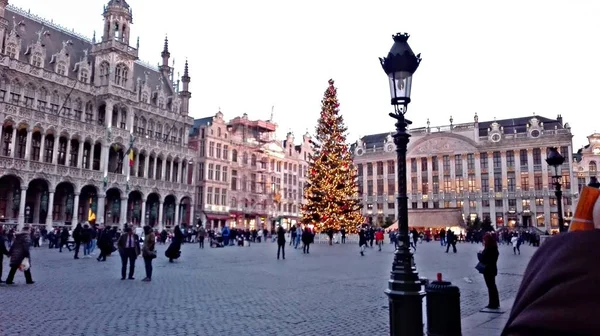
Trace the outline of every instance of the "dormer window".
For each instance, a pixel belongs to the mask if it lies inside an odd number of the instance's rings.
[[[116,66],[115,77],[115,81],[116,85],[122,86],[126,86],[127,82],[128,74],[128,69],[126,65],[124,64],[120,64]]]
[[[61,61],[57,63],[56,69],[56,73],[62,76],[65,76],[66,74],[66,65],[64,61]]]
[[[16,48],[16,44],[12,43],[8,43],[6,47],[6,54],[11,58],[16,58],[17,52]]]
[[[163,98],[159,98],[158,101],[158,105],[160,108],[164,108],[164,100]]]
[[[35,67],[42,67],[42,54],[37,52],[32,55],[31,64]]]
[[[142,95],[142,99],[141,97],[142,102],[147,103],[148,103],[148,97],[149,97],[147,92],[143,92]]]
[[[89,77],[89,71],[86,69],[82,69],[80,72],[80,81],[84,83],[88,83]]]

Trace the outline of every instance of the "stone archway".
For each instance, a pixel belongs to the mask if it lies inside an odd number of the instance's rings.
[[[191,198],[187,196],[185,196],[181,199],[179,207],[179,219],[178,223],[180,223],[182,227],[185,227],[194,226],[195,222],[194,218],[192,218],[192,215],[190,211],[192,205]]]
[[[26,193],[25,214],[25,223],[38,225],[47,223],[47,219],[50,219],[49,213],[52,209],[52,204],[50,204],[51,199],[53,203],[53,194],[50,198],[49,182],[44,179],[34,179],[28,184],[28,188]]]
[[[52,220],[55,221],[62,222],[65,224],[71,223],[73,219],[74,215],[74,200],[75,196],[74,193],[75,189],[73,184],[70,182],[61,182],[56,186],[54,196],[52,214]]]
[[[164,200],[163,207],[164,207],[163,218],[163,222],[166,227],[172,227],[176,225],[175,221],[176,215],[176,200],[175,196],[171,195],[167,195]]]
[[[143,206],[142,204],[143,196],[140,191],[134,190],[129,193],[128,201],[127,206],[127,223],[132,223],[135,227],[141,225],[142,221],[142,210]]]
[[[76,220],[73,220],[74,224],[87,221],[91,223],[95,224],[98,214],[98,192],[96,187],[92,185],[87,185],[82,188],[80,193],[79,200],[77,208],[77,215]]]
[[[121,191],[116,188],[109,188],[106,193],[106,197],[104,213],[105,225],[110,226],[115,225],[119,225],[120,221],[121,211]]]
[[[21,181],[16,175],[5,175],[0,178],[0,223],[5,223],[16,224],[18,219],[20,202],[21,200]]]
[[[156,193],[152,193],[148,195],[146,203],[145,223],[152,227],[158,226],[159,222],[160,195]]]

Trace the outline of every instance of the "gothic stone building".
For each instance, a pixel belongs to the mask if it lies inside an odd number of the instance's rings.
[[[303,201],[303,189],[307,176],[308,161],[312,150],[309,135],[305,133],[300,144],[296,145],[293,133],[288,133],[284,142],[276,139],[277,125],[269,120],[250,120],[246,114],[226,122],[222,113],[218,112],[214,117],[196,119],[191,133],[190,144],[198,148],[198,166],[196,200],[196,212],[209,229],[227,225],[234,227],[252,229],[264,228],[271,229],[276,221],[288,228],[300,220],[300,206]]]
[[[407,161],[409,206],[415,209],[461,208],[465,219],[489,218],[496,227],[532,227],[544,231],[558,230],[557,201],[554,194],[548,167],[545,161],[548,147],[556,146],[567,159],[567,164],[563,165],[564,210],[567,218],[572,212],[578,186],[572,184],[572,134],[568,125],[563,125],[562,118],[552,119],[537,116],[480,122],[476,114],[473,123],[453,124],[452,117],[448,126],[430,127],[429,122],[426,127],[412,129]],[[372,222],[381,224],[388,216],[392,221],[397,217],[396,200],[396,152],[391,133],[364,136],[353,146],[355,163],[358,171],[359,196],[363,202],[364,214]],[[422,228],[447,226],[447,223],[423,223]]]
[[[139,39],[137,47],[130,46],[131,9],[125,0],[110,0],[104,9],[104,30],[100,39],[89,39],[7,4],[8,0],[0,0],[0,30],[1,42],[0,69],[0,118],[3,122],[0,135],[0,221],[5,223],[58,225],[86,221],[110,225],[134,224],[159,226],[176,224],[191,216],[194,189],[187,179],[188,165],[193,162],[194,154],[187,146],[187,131],[194,121],[188,115],[190,79],[187,64],[181,81],[184,87],[179,91],[179,80],[175,83],[166,39],[159,68],[143,64],[138,59]]]

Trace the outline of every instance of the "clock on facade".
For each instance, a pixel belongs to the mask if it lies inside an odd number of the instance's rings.
[[[500,134],[495,133],[496,134],[494,134],[491,136],[491,140],[494,142],[498,142],[502,139],[501,138]]]
[[[360,148],[356,149],[356,152],[355,152],[357,156],[361,156],[364,152],[362,148]]]
[[[390,152],[394,150],[394,145],[392,144],[388,144],[386,147],[386,151],[389,152]]]
[[[540,131],[538,130],[532,130],[530,133],[531,137],[536,138],[540,136]]]

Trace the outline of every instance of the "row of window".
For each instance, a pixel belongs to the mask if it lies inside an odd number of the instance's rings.
[[[480,206],[485,208],[490,207],[490,200],[482,200],[480,204],[478,201],[470,200],[472,201],[468,201],[470,211],[475,211]],[[531,199],[522,199],[521,201],[523,210],[531,210]],[[496,208],[504,208],[504,199],[498,199],[493,201]],[[516,209],[517,203],[517,199],[508,199],[507,205],[510,208]],[[534,204],[538,207],[545,206],[544,198],[535,198]],[[549,206],[557,206],[557,199],[554,197],[549,197]],[[376,203],[376,211],[384,211],[384,203]],[[396,204],[388,201],[387,206],[387,210],[395,210]],[[444,208],[453,207],[451,201],[443,201]],[[572,205],[572,199],[567,197],[568,198],[564,198],[564,205]],[[368,211],[374,211],[373,203],[367,203],[366,206]],[[465,201],[457,200],[456,203],[456,207],[462,208]],[[419,202],[411,202],[411,208],[416,209],[418,208]],[[432,204],[433,208],[440,208],[440,202],[434,201]],[[423,201],[421,205],[424,208],[429,208],[429,202]]]
[[[502,155],[500,151],[496,151],[492,153],[492,163],[494,169],[502,169]],[[529,161],[527,149],[522,149],[518,151],[520,167],[527,167]],[[506,167],[512,168],[516,166],[515,155],[515,151],[510,150],[505,153],[506,159]],[[542,161],[541,148],[534,148],[532,152],[532,159],[533,165],[541,165]],[[463,170],[463,154],[454,155],[455,170],[459,175]],[[483,169],[489,169],[489,158],[487,152],[480,152],[480,167]],[[467,170],[474,170],[476,162],[474,153],[466,154]],[[447,155],[442,156],[443,171],[450,172],[451,164],[451,157]],[[431,171],[439,171],[439,157],[433,156],[431,159]],[[421,167],[421,171],[426,172],[429,168],[429,159],[425,157],[420,158]],[[378,177],[384,175],[384,162],[380,161],[375,163]],[[394,160],[387,160],[388,174],[394,174],[396,164]],[[411,158],[410,164],[411,166],[411,172],[416,173],[418,170],[418,158]],[[372,176],[374,172],[374,163],[366,163],[367,172],[367,176]],[[568,158],[568,147],[564,146],[560,148],[560,152]],[[363,164],[357,164],[358,176],[363,176]]]
[[[449,176],[444,176],[442,189],[445,193],[449,193],[453,190],[460,191],[477,192],[477,179],[476,175],[468,175],[465,186],[464,177],[458,176],[453,178]],[[539,191],[544,190],[543,177],[539,174],[535,174],[533,180],[533,185],[531,185],[529,174],[525,172],[520,175],[520,187],[522,191],[527,191],[533,186],[534,190]],[[425,194],[432,192],[436,194],[440,192],[440,176],[432,176],[431,191],[427,175],[421,176],[421,192]],[[515,172],[508,172],[506,179],[507,183],[506,188],[508,192],[515,192],[517,188],[517,177]],[[501,173],[493,173],[494,191],[503,191],[503,178]],[[489,174],[481,174],[481,192],[490,192],[490,181]],[[385,183],[383,179],[377,179],[377,195],[384,195],[386,192],[384,188]],[[419,192],[418,185],[419,185],[417,176],[411,176],[411,192],[415,193]],[[395,180],[387,179],[387,194],[394,194],[396,186]],[[567,190],[571,188],[570,174],[566,173],[562,177],[562,185]],[[374,184],[373,180],[367,180],[367,194],[374,195]],[[359,195],[364,192],[362,179],[358,181]],[[549,181],[553,177],[549,175]]]

